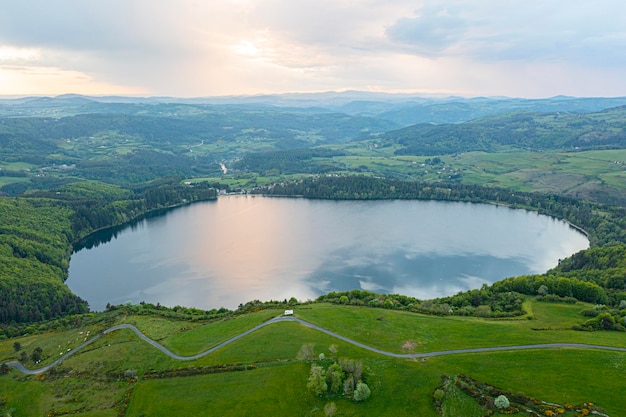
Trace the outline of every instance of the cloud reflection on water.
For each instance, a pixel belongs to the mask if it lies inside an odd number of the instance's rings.
[[[535,213],[477,204],[415,201],[324,201],[241,196],[222,198],[217,202],[196,204],[173,211],[116,233],[110,242],[77,253],[72,257],[68,284],[75,293],[88,300],[93,309],[101,310],[107,302],[114,303],[146,301],[170,306],[183,305],[209,309],[223,306],[231,308],[250,300],[286,299],[292,296],[305,300],[333,290],[365,289],[384,292],[396,292],[423,298],[450,295],[510,276],[543,272],[556,265],[558,260],[588,246],[587,240],[564,223]]]

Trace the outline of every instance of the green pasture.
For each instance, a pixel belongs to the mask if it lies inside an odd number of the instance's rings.
[[[22,171],[35,168],[37,166],[33,164],[25,162],[21,162],[17,161],[19,162],[0,162],[0,168],[1,168],[8,171]]]
[[[443,317],[429,316],[400,311],[322,304],[296,309],[297,316],[346,337],[390,352],[401,353],[417,353],[468,348],[564,342],[573,343],[603,344],[620,347],[626,347],[626,334],[617,332],[612,333],[586,332],[561,330],[583,322],[587,319],[580,314],[581,310],[590,307],[581,303],[573,305],[567,304],[532,302],[533,320],[525,319],[499,320],[452,316]],[[409,351],[405,348],[408,344],[413,348]]]
[[[569,349],[547,349],[532,351],[514,351],[483,354],[473,354],[431,358],[428,364],[432,366],[441,366],[447,373],[466,374],[510,392],[521,392],[528,396],[545,401],[563,404],[581,404],[585,402],[592,402],[605,409],[610,416],[620,416],[626,407],[626,399],[620,390],[609,388],[621,386],[620,380],[626,370],[626,354],[617,352],[606,352],[591,350]]]
[[[0,176],[0,187],[4,186],[4,185],[22,182],[26,182],[30,181],[29,178],[25,177],[16,177],[4,176]]]
[[[476,401],[455,385],[451,383],[446,386],[444,390],[445,394],[442,404],[442,413],[444,417],[464,416],[465,417],[483,417],[484,414],[482,409]]]
[[[217,322],[213,324],[179,332],[160,341],[165,346],[170,350],[180,355],[187,356],[193,355],[206,350],[218,344],[235,336],[240,333],[279,315],[284,311],[282,310],[266,310],[253,314],[248,314]]]
[[[490,184],[525,191],[548,192],[566,192],[587,187],[596,188],[604,183],[626,193],[626,182],[622,181],[626,167],[626,150],[619,150],[611,150],[576,152],[537,152],[515,151],[493,153],[477,152],[464,153],[453,156],[444,156],[440,158],[463,175],[463,182],[478,184]]]
[[[170,358],[125,329],[104,336],[51,372],[38,376],[23,376],[15,371],[0,377],[0,399],[7,400],[0,413],[15,416],[43,415],[52,411],[79,416],[194,416],[289,415],[324,416],[323,408],[330,400],[337,404],[337,416],[437,416],[431,396],[445,375],[464,374],[511,392],[518,392],[550,402],[575,404],[593,402],[604,408],[609,416],[616,417],[626,406],[626,400],[616,387],[621,386],[626,366],[626,353],[575,349],[548,349],[450,355],[419,359],[393,359],[359,348],[294,322],[280,322],[265,327],[209,355],[195,361],[179,361]],[[461,317],[434,317],[393,310],[323,304],[302,305],[295,308],[296,315],[348,337],[385,350],[408,353],[477,347],[556,342],[577,342],[626,347],[626,334],[617,332],[578,332],[560,329],[585,321],[579,311],[590,306],[526,301],[527,308],[532,311],[533,319],[495,320]],[[208,324],[202,324],[150,316],[116,316],[113,325],[122,322],[131,323],[176,353],[187,355],[195,354],[279,314],[279,310],[266,310]],[[307,391],[306,384],[310,365],[294,358],[304,343],[314,343],[316,359],[321,352],[331,361],[330,344],[338,345],[338,356],[362,360],[372,397],[360,405],[344,398],[317,398]],[[17,340],[29,354],[35,346],[41,346],[47,361],[51,361],[62,346],[74,346],[88,329],[91,335],[99,329],[95,327],[44,333],[0,341],[0,361],[14,360],[13,343]],[[150,379],[143,378],[153,371],[233,364],[253,365],[253,370]],[[477,408],[473,399],[451,391],[447,404],[453,415],[473,416]],[[125,378],[124,373],[129,370],[137,373],[138,380]],[[535,330],[531,328],[550,328],[555,330]]]
[[[184,181],[189,181],[195,183],[204,182],[217,183],[227,185],[232,189],[248,189],[258,185],[268,185],[272,183],[286,181],[296,180],[307,176],[309,175],[303,174],[269,176],[265,176],[253,174],[248,174],[234,175],[226,174],[228,175],[209,177],[200,177],[187,179]]]
[[[626,192],[626,149],[577,152],[533,152],[510,148],[491,153],[483,152],[471,152],[440,156],[443,165],[422,165],[428,157],[421,156],[402,156],[394,155],[395,147],[374,148],[371,143],[356,144],[352,143],[339,148],[347,152],[348,156],[334,157],[333,160],[343,163],[347,171],[366,169],[376,174],[382,174],[390,172],[426,181],[448,180],[452,173],[461,173],[461,182],[484,185],[488,184],[523,191],[558,193],[582,193],[608,186],[614,188],[618,192]]]
[[[35,381],[29,380],[19,381],[18,378],[12,378],[8,376],[0,376],[0,400],[6,401],[4,405],[0,407],[0,412],[4,416],[8,415],[13,416],[36,416],[43,415],[45,405],[41,401],[42,396],[46,391],[42,384]]]

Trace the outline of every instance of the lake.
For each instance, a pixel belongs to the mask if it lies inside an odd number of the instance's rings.
[[[118,230],[113,229],[95,234],[85,248],[72,255],[67,284],[73,292],[88,301],[92,310],[102,311],[108,303],[114,304],[147,302],[172,307],[177,305],[207,309],[223,307],[234,309],[241,303],[253,300],[313,299],[326,292],[356,289],[403,294],[423,299],[451,295],[511,276],[541,273],[557,265],[559,260],[588,247],[587,238],[564,222],[530,212],[493,205],[407,200],[357,201],[337,201],[251,196],[226,196],[212,202],[197,203],[142,220]]]

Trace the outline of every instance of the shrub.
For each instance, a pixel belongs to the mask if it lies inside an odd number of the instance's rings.
[[[371,394],[371,392],[369,388],[366,384],[362,382],[358,382],[354,391],[353,396],[353,401],[358,402],[366,400]]]
[[[307,385],[307,387],[314,395],[321,396],[327,392],[328,388],[325,379],[325,372],[322,367],[312,364],[311,370]]]
[[[302,345],[299,351],[296,356],[297,361],[298,360],[302,360],[309,361],[313,359],[314,355],[314,344],[312,343],[307,343]]]
[[[509,408],[510,404],[510,402],[507,397],[503,395],[499,395],[499,396],[495,398],[494,403],[496,407],[500,410],[503,410]]]
[[[333,402],[329,402],[331,403],[327,403],[324,407],[324,413],[326,417],[332,417],[337,411],[337,407],[335,403]]]
[[[434,400],[438,402],[442,400],[443,399],[445,394],[443,390],[441,389],[436,389],[433,394],[433,396]]]

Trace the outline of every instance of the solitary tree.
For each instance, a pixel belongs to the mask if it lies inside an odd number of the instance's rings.
[[[510,404],[510,402],[507,397],[503,395],[499,395],[499,396],[495,398],[494,403],[496,407],[500,410],[503,410],[509,408]]]
[[[15,343],[14,341],[13,347],[15,352],[19,352],[17,351],[21,350],[21,343],[17,341]]]

